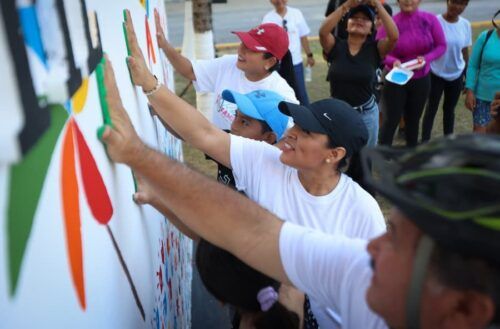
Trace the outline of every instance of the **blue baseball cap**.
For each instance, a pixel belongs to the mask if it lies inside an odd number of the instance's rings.
[[[236,104],[239,111],[245,115],[258,120],[266,122],[276,135],[278,140],[280,139],[287,128],[289,118],[280,112],[278,108],[279,103],[285,99],[282,96],[274,92],[267,90],[257,90],[246,94],[242,94],[231,90],[224,90],[222,94],[222,98],[227,101]]]

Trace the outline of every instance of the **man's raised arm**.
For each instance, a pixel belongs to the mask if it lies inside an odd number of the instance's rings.
[[[106,59],[105,68],[105,83],[107,90],[107,100],[113,127],[105,126],[101,133],[101,140],[106,144],[108,154],[112,160],[129,166],[148,183],[152,185],[164,204],[192,231],[206,240],[230,252],[254,268],[282,282],[289,282],[282,265],[279,252],[279,235],[283,222],[275,216],[247,198],[221,184],[146,146],[136,133],[121,101],[110,61]]]

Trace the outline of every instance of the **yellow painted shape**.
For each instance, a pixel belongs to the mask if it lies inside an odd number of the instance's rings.
[[[88,77],[84,78],[80,87],[76,92],[73,97],[72,102],[72,109],[74,113],[80,113],[83,109],[86,102],[87,97],[88,93],[88,81],[89,81]]]

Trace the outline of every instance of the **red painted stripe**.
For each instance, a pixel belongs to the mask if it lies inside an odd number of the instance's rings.
[[[88,204],[92,214],[99,223],[105,225],[110,221],[113,213],[113,209],[109,195],[93,156],[76,122],[73,123],[74,131],[76,136],[81,174],[84,189]]]
[[[156,58],[154,48],[153,46],[151,33],[148,20],[148,18],[146,15],[145,22],[146,32],[147,48],[149,60],[152,58],[153,63],[156,63]]]

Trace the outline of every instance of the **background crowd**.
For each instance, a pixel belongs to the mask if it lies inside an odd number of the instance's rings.
[[[127,60],[132,80],[148,97],[150,103],[168,129],[218,163],[218,185],[172,163],[140,143],[127,117],[114,82],[111,64],[107,64],[108,99],[116,124],[101,135],[112,158],[130,165],[140,177],[136,202],[153,204],[188,236],[200,242],[196,260],[203,282],[217,299],[233,307],[233,328],[366,328],[403,327],[439,327],[446,322],[451,329],[463,320],[464,328],[482,328],[498,319],[498,257],[487,254],[488,247],[496,248],[497,223],[485,224],[484,220],[498,220],[498,173],[498,140],[472,136],[435,142],[431,148],[419,147],[409,156],[376,147],[377,143],[390,146],[402,118],[405,125],[406,147],[428,142],[434,119],[443,93],[444,134],[453,133],[455,107],[462,91],[466,93],[466,104],[472,113],[476,133],[496,130],[500,93],[500,28],[480,33],[469,60],[468,49],[472,42],[470,23],[459,15],[467,8],[468,0],[448,0],[446,12],[438,16],[419,10],[420,0],[398,0],[399,12],[391,17],[392,9],[377,0],[352,0],[331,2],[319,32],[323,55],[329,64],[327,76],[332,97],[309,103],[304,81],[302,47],[307,67],[316,64],[306,37],[310,31],[300,10],[287,6],[287,0],[271,0],[273,8],[255,29],[234,32],[241,41],[236,54],[203,61],[191,61],[179,54],[167,41],[157,23],[159,44],[178,73],[193,82],[197,91],[215,93],[213,117],[208,119],[162,85],[149,71],[136,39],[132,21],[128,13],[125,24],[131,53]],[[437,273],[436,281],[452,291],[444,297],[427,296],[427,285],[420,285],[427,270],[427,261]],[[390,216],[388,230],[374,192],[384,195],[400,209]],[[460,238],[473,244],[465,257],[477,257],[487,265],[472,265],[469,258],[453,263],[447,258],[465,254]],[[469,210],[454,200],[477,188]],[[396,69],[408,72],[410,79],[403,83],[387,77]],[[420,297],[442,306],[437,312],[421,309]],[[456,266],[467,273],[461,281],[445,274]],[[408,294],[406,313],[389,297],[391,293],[404,300]],[[446,166],[451,182],[439,176],[439,165]],[[370,177],[372,164],[378,171],[382,184]],[[421,266],[408,266],[413,257],[424,261]],[[421,141],[418,127],[425,109]],[[241,193],[234,193],[219,185],[227,185]],[[209,190],[206,197],[200,197],[201,189]],[[168,189],[185,180],[174,192]],[[481,295],[470,299],[471,290]],[[442,256],[443,265],[432,257]],[[475,151],[478,159],[467,159]],[[371,280],[373,270],[380,274]],[[483,232],[487,238],[477,241]],[[482,280],[489,290],[476,281]]]

